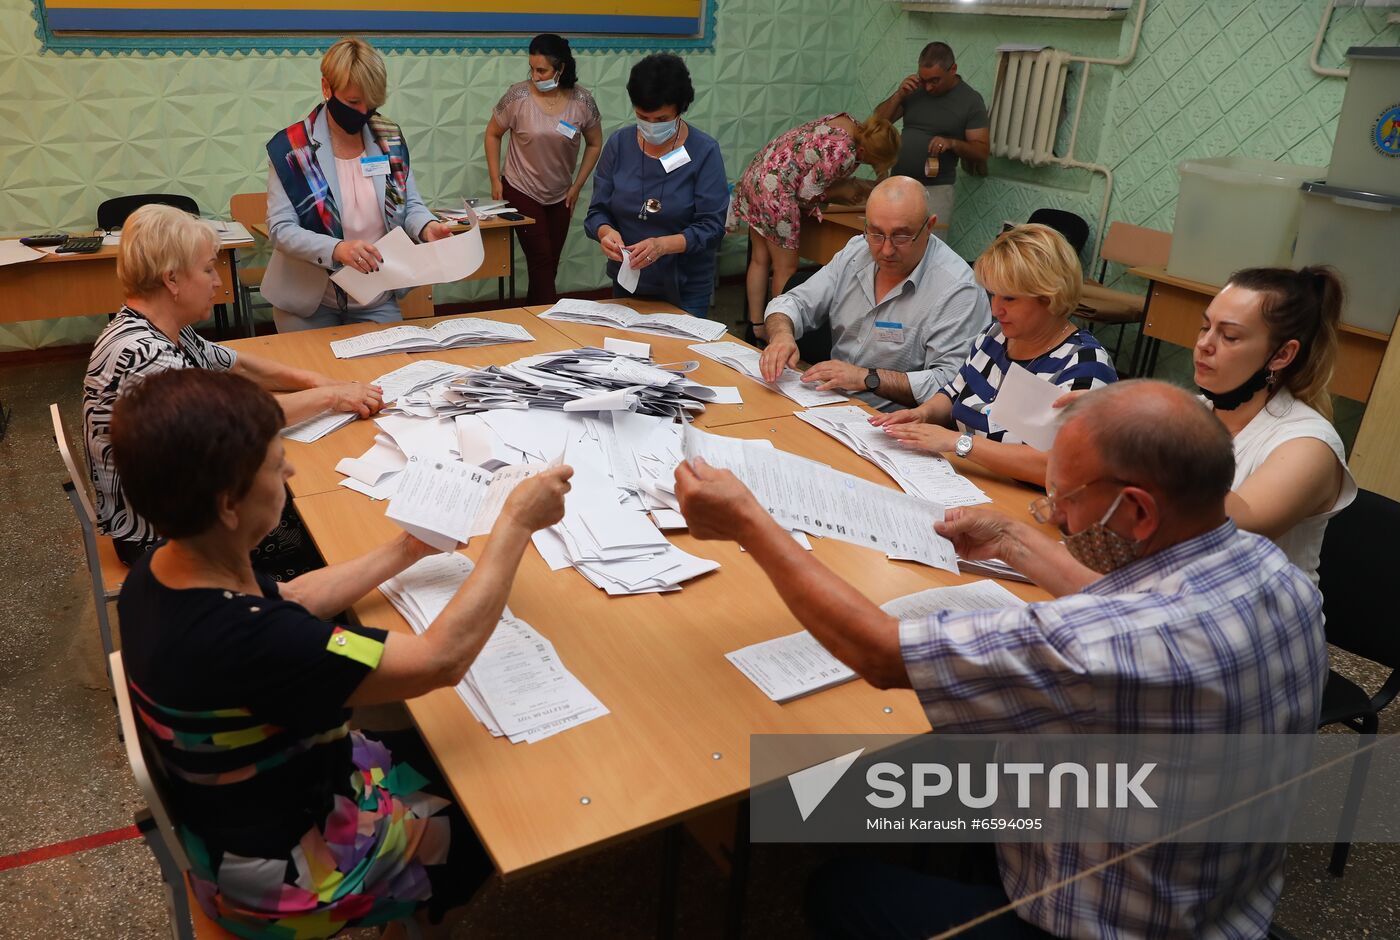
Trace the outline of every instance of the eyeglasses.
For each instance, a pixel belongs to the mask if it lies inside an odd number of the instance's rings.
[[[1101,477],[1085,483],[1063,494],[1049,492],[1046,496],[1035,499],[1029,505],[1029,512],[1036,522],[1043,524],[1051,524],[1062,511],[1063,505],[1090,487],[1102,482],[1113,482],[1124,486],[1133,485],[1127,481],[1112,477]]]
[[[881,248],[887,240],[896,248],[906,247],[919,238],[928,223],[927,218],[915,233],[908,235],[903,234],[889,235],[870,232],[867,228],[864,232],[864,237],[869,245],[874,248]]]

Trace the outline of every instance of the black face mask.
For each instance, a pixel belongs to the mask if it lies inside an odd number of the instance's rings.
[[[327,102],[327,107],[330,117],[347,133],[353,135],[360,134],[370,117],[376,113],[374,110],[364,113],[344,103],[337,97],[333,95]]]
[[[1210,401],[1216,410],[1233,411],[1249,400],[1259,391],[1269,384],[1269,369],[1261,368],[1241,385],[1227,392],[1217,393],[1198,387],[1202,395]]]

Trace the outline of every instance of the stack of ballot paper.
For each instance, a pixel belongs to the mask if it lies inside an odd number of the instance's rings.
[[[545,319],[574,322],[666,336],[710,341],[722,336],[726,331],[723,323],[682,314],[641,314],[625,306],[574,299],[563,299],[539,316]]]
[[[948,460],[940,456],[916,451],[903,445],[869,422],[870,414],[854,405],[796,412],[795,416],[839,441],[889,474],[906,493],[940,504],[946,508],[975,505],[990,502],[990,498],[970,480],[958,474]]]
[[[758,500],[782,526],[877,549],[893,557],[915,561],[957,573],[957,559],[951,543],[934,531],[934,524],[943,518],[944,510],[941,504],[919,499],[861,479],[800,456],[764,447],[752,441],[709,434],[687,425],[683,433],[683,449],[686,459],[701,458],[714,466],[731,470],[751,489]]]
[[[393,402],[415,391],[444,382],[467,371],[467,367],[431,360],[419,360],[374,379],[372,383],[381,387],[385,404]],[[327,411],[283,430],[282,435],[288,439],[304,443],[314,442],[329,433],[354,421],[357,416],[352,413]]]
[[[532,743],[609,713],[608,709],[563,665],[551,643],[528,624],[515,617],[508,608],[456,690],[470,710],[494,737],[504,736],[513,743]],[[452,553],[426,557],[379,588],[419,636],[425,633],[473,570],[470,559]]]
[[[773,701],[781,703],[855,679],[855,673],[829,653],[810,633],[800,632],[760,643],[726,654],[726,658]],[[972,610],[995,609],[1024,605],[1023,601],[992,581],[981,581],[968,584],[927,590],[893,600],[880,607],[888,614],[901,620],[918,618],[941,610]]]
[[[414,352],[432,349],[449,349],[506,343],[533,341],[533,336],[521,325],[481,318],[468,317],[443,321],[430,328],[407,325],[393,327],[331,342],[329,346],[336,357],[343,359],[364,357],[399,352]]]
[[[692,345],[690,350],[744,374],[805,407],[848,401],[847,395],[832,391],[818,391],[815,386],[802,383],[799,372],[787,368],[776,382],[768,383],[763,380],[760,367],[760,353],[753,348],[736,343],[726,341]]]

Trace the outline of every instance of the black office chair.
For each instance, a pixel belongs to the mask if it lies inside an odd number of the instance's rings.
[[[97,209],[97,226],[101,231],[110,232],[120,228],[131,214],[144,205],[155,204],[168,205],[198,216],[200,211],[195,200],[190,197],[177,194],[152,193],[119,196],[103,201]],[[226,304],[214,305],[214,320],[218,335],[221,339],[228,330]]]
[[[1361,489],[1352,505],[1330,520],[1323,541],[1319,569],[1327,641],[1334,646],[1390,668],[1392,672],[1374,697],[1335,671],[1329,670],[1319,725],[1344,724],[1362,735],[1361,744],[1372,742],[1379,728],[1379,714],[1400,692],[1400,619],[1380,591],[1393,575],[1393,536],[1400,527],[1400,503],[1379,494]],[[1353,767],[1341,826],[1328,870],[1337,877],[1343,874],[1349,849],[1351,828],[1369,767],[1369,755],[1364,755]]]
[[[1088,241],[1090,230],[1087,222],[1077,214],[1063,210],[1050,208],[1041,208],[1034,211],[1028,219],[1028,223],[1044,224],[1054,229],[1065,237],[1077,255],[1081,254]]]

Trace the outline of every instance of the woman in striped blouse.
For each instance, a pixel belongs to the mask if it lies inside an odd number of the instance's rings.
[[[1115,381],[1117,377],[1110,355],[1087,330],[1078,329],[1068,319],[1079,303],[1083,274],[1075,252],[1058,232],[1044,225],[1026,224],[1002,233],[976,261],[973,270],[980,284],[990,292],[994,321],[974,340],[968,357],[952,380],[917,408],[872,417],[871,422],[907,445],[936,454],[953,453],[998,473],[1044,487],[1048,454],[1025,443],[991,420],[988,411],[1013,363],[1067,391],[1090,390]]]

